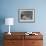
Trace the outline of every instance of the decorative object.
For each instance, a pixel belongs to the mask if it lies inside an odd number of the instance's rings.
[[[9,30],[8,34],[11,35],[10,30],[10,25],[14,25],[14,18],[5,18],[5,25],[9,25]]]
[[[35,9],[19,9],[18,12],[18,18],[19,22],[33,22],[34,24],[35,20]]]
[[[35,33],[30,32],[26,32],[25,35],[38,35],[38,34],[34,32]]]

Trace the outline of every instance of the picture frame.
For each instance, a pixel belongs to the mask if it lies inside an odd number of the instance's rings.
[[[19,9],[18,12],[18,21],[24,23],[29,23],[27,22],[34,23],[35,21],[35,9]]]

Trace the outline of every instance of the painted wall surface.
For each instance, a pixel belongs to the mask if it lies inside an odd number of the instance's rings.
[[[1,12],[0,16],[5,17],[5,18],[8,17],[13,17],[15,20],[14,26],[11,27],[11,31],[14,31],[12,32],[17,31],[22,31],[20,32],[26,31],[30,31],[28,32],[34,31],[32,32],[37,31],[43,32],[46,31],[46,0],[1,0],[1,7],[0,5],[1,9],[0,8]],[[19,23],[18,20],[18,9],[35,9],[35,23]],[[8,31],[8,26],[4,24],[1,26],[2,33],[3,32]]]

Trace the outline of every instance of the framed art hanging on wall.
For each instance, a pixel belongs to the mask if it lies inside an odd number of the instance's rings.
[[[35,21],[35,9],[19,9],[18,12],[18,18],[19,22],[23,22],[28,23],[29,22],[34,23]]]

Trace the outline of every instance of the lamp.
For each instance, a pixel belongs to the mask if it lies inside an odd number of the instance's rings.
[[[8,34],[11,35],[10,30],[10,25],[14,25],[14,18],[5,18],[5,25],[9,25],[9,30]]]

